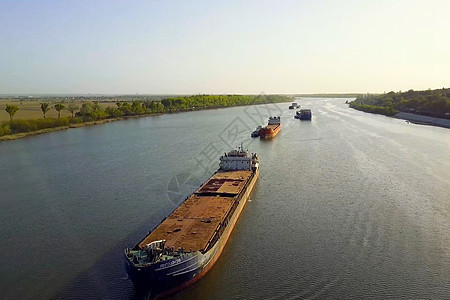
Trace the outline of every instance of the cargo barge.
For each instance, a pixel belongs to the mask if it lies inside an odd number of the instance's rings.
[[[132,248],[125,249],[126,270],[134,285],[136,290],[152,290],[152,295],[157,297],[171,295],[196,281],[206,274],[218,259],[242,211],[259,176],[259,164],[257,155],[244,151],[241,146],[238,150],[233,150],[220,157],[220,168],[170,215],[165,219],[153,230]]]
[[[299,119],[302,120],[311,120],[312,116],[311,109],[302,109],[301,108],[300,113]]]
[[[260,129],[259,134],[260,132],[260,138],[265,139],[272,138],[276,136],[279,132],[281,129],[281,122],[280,117],[270,117],[268,123],[268,125]]]

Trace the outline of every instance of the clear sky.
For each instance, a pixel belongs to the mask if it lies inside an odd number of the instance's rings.
[[[257,93],[377,92],[450,87],[450,0],[411,0],[275,1],[151,1],[77,0],[73,1],[19,0],[0,0],[0,93],[139,93],[144,94]]]

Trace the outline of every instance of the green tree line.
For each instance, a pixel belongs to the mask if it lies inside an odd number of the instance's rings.
[[[164,106],[164,110],[168,112],[177,111],[183,111],[196,110],[208,108],[215,108],[257,104],[269,103],[286,102],[292,100],[292,97],[277,95],[260,95],[256,96],[248,95],[194,95],[192,96],[174,97],[161,100],[161,104]]]
[[[442,89],[419,91],[410,90],[406,92],[392,92],[376,95],[370,95],[370,94],[358,96],[354,101],[349,102],[349,106],[353,108],[367,112],[382,114],[390,116],[394,115],[399,112],[405,112],[435,117],[450,119],[450,88],[444,88]]]
[[[275,95],[262,95],[258,96],[242,95],[194,95],[192,96],[183,96],[166,98],[159,101],[151,100],[146,100],[140,101],[136,100],[132,102],[117,102],[115,107],[108,107],[105,109],[96,102],[83,104],[79,112],[75,113],[77,117],[81,117],[85,121],[90,121],[113,117],[128,116],[157,113],[165,113],[196,110],[226,107],[267,103],[288,102],[292,97]]]

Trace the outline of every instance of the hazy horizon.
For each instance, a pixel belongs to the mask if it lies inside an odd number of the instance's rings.
[[[51,97],[72,96],[74,97],[79,96],[79,97],[86,96],[175,96],[198,95],[202,95],[203,93],[164,93],[159,94],[155,93],[154,94],[148,93],[122,93],[124,94],[116,93],[33,93],[0,93],[0,97],[38,97],[47,96]],[[351,93],[266,93],[262,92],[260,93],[207,93],[207,95],[271,95],[278,95],[301,96],[306,96],[325,95],[329,95],[366,94],[365,92],[359,93],[355,92]]]
[[[70,1],[58,2],[46,1],[1,1],[0,6],[0,95],[7,95],[121,95],[210,94],[261,94],[376,93],[395,91],[438,89],[450,86],[450,40],[446,37],[450,28],[450,1],[439,0],[425,1],[284,1],[277,3],[266,1],[231,1],[227,2],[195,1],[191,2],[173,1]]]

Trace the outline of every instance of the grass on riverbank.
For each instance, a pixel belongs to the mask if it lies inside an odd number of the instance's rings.
[[[392,106],[387,107],[375,106],[373,105],[361,104],[354,102],[349,102],[349,107],[362,111],[376,114],[380,114],[388,116],[394,116],[394,115],[399,112],[391,107]]]
[[[0,124],[0,137],[21,134],[17,136],[20,137],[30,135],[31,132],[35,132],[37,134],[59,130],[58,128],[68,128],[70,124],[79,124],[84,122],[81,118],[61,118],[57,119],[51,118],[46,119],[22,120],[17,120],[5,121]],[[11,137],[9,137],[4,139],[15,139]]]
[[[1,130],[2,128],[0,123],[0,142],[3,141],[14,140],[26,137],[31,136],[48,133],[56,131],[65,130],[71,128],[76,128],[95,125],[103,124],[116,121],[121,120],[132,118],[157,115],[158,114],[148,114],[144,115],[135,116],[127,117],[121,117],[104,119],[95,121],[81,122],[74,121],[70,122],[66,125],[40,129],[32,131],[15,133],[11,133],[7,135],[1,135]],[[66,123],[64,120],[63,124]],[[24,121],[23,119],[19,121]],[[26,120],[29,121],[31,120]]]

